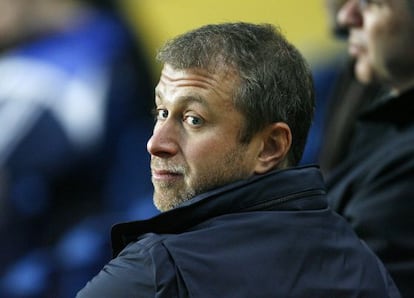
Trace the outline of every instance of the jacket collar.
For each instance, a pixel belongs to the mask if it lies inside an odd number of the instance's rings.
[[[197,196],[174,209],[156,216],[151,219],[118,224],[113,227],[111,232],[113,257],[117,256],[122,249],[130,242],[136,241],[137,237],[147,232],[160,233],[179,233],[210,218],[226,214],[259,210],[313,210],[326,208],[327,204],[325,196],[325,190],[323,180],[319,170],[316,166],[307,166],[275,171],[259,176],[254,176],[246,180],[235,182]],[[310,195],[317,195],[311,200],[299,200]]]
[[[413,105],[414,97],[414,89],[410,89],[398,96],[386,96],[376,101],[371,105],[361,115],[361,119],[370,121],[379,122],[390,122],[402,125],[413,123],[414,103]]]

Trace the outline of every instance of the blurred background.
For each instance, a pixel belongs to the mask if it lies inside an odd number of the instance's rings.
[[[155,50],[166,40],[176,35],[204,24],[233,21],[246,21],[258,23],[264,22],[279,25],[287,38],[301,50],[310,63],[315,64],[323,63],[328,58],[335,55],[336,51],[343,47],[342,43],[332,38],[329,25],[330,20],[325,9],[325,0],[290,1],[286,0],[267,0],[245,1],[229,0],[223,1],[217,0],[203,1],[177,0],[173,1],[157,0],[121,0],[124,12],[135,31],[144,41],[148,57],[153,61]]]
[[[344,52],[344,44],[334,37],[324,0],[293,1],[289,0],[225,0],[198,1],[194,0],[0,0],[0,235],[2,242],[0,249],[0,298],[71,297],[109,261],[111,255],[110,242],[110,228],[115,222],[148,218],[157,213],[153,206],[146,142],[152,131],[151,107],[153,100],[153,92],[160,70],[154,59],[156,49],[168,39],[203,24],[236,21],[277,24],[290,41],[300,49],[314,71],[317,105],[314,123],[310,133],[302,164],[316,162],[321,142],[325,107]]]

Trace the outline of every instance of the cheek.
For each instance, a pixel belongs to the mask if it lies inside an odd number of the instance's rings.
[[[376,43],[380,43],[384,36],[389,35],[392,30],[390,27],[390,21],[388,17],[382,16],[381,17],[376,14],[366,14],[364,17],[364,22],[363,26],[366,37],[371,46],[375,45]]]
[[[185,155],[186,161],[192,172],[197,172],[211,169],[211,167],[220,164],[224,158],[233,152],[236,145],[234,141],[230,137],[226,138],[216,138],[210,138],[196,142],[192,142],[191,144],[187,144],[187,149]]]
[[[187,144],[187,149],[185,155],[188,163],[193,163],[198,164],[207,163],[214,160],[219,159],[220,153],[224,151],[227,146],[220,141],[212,139],[206,140],[200,140],[197,142],[192,142],[191,144]]]
[[[398,16],[389,12],[384,12],[381,17],[378,16],[367,19],[365,24],[366,28],[367,36],[371,51],[386,52],[392,51],[397,47],[402,45],[399,40],[400,38],[406,30],[406,24],[403,23],[405,22],[395,21],[405,17],[403,16]],[[410,34],[411,37],[411,31]]]
[[[384,28],[384,24],[376,22],[377,23],[370,23],[366,24],[366,28],[367,28],[366,32],[367,44],[367,63],[371,64],[374,68],[378,67],[382,64],[384,59],[388,54],[389,49],[390,45],[390,39],[392,39],[391,33],[393,32],[388,29],[390,28]]]
[[[401,61],[401,57],[408,57],[406,51],[407,47],[406,40],[401,38],[401,33],[397,32],[393,26],[389,28],[380,27],[371,33],[369,60],[371,64],[377,73],[381,77],[387,77],[393,65],[400,65],[400,61],[404,63],[405,58]]]

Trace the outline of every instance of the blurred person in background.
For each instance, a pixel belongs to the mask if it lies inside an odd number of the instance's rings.
[[[342,49],[332,52],[322,51],[317,61],[312,64],[312,71],[314,79],[316,102],[314,119],[310,129],[304,153],[300,164],[319,163],[322,159],[324,160],[333,155],[331,151],[325,155],[326,147],[330,146],[324,142],[327,128],[331,130],[331,123],[325,123],[330,120],[332,112],[331,106],[337,106],[337,98],[336,94],[332,95],[335,89],[339,89],[338,81],[343,82],[348,72],[344,72],[345,67],[343,67],[347,62],[346,55]],[[325,9],[327,14],[328,32],[337,40],[342,41],[346,36],[347,32],[346,28],[340,26],[336,20],[336,14],[340,6],[346,0],[324,0]],[[335,137],[337,134],[339,123],[335,121]],[[335,114],[335,119],[339,116]]]
[[[57,266],[69,267],[90,261],[78,253],[92,248],[91,241],[99,238],[100,228],[106,231],[113,221],[105,219],[139,207],[139,198],[152,191],[145,144],[152,127],[149,108],[153,85],[137,38],[132,35],[115,5],[109,1],[65,0],[0,0],[0,235],[2,242],[0,249],[0,297],[74,297],[63,290]],[[101,219],[83,224],[90,230],[82,229],[82,222],[94,216],[98,217],[102,215]],[[77,283],[67,275],[65,284]],[[101,266],[98,254],[97,267]],[[80,284],[85,283],[79,274]],[[152,209],[145,209],[152,214]]]
[[[351,65],[355,78],[364,85],[377,84],[384,90],[378,95],[364,100],[363,105],[353,111],[357,113],[352,137],[347,142],[347,151],[326,174],[329,201],[333,209],[348,219],[357,233],[376,253],[380,257],[387,267],[404,297],[414,297],[414,219],[412,215],[414,211],[414,104],[414,1],[410,0],[347,0],[341,7],[337,15],[337,22],[349,31],[348,38],[348,52],[354,61]],[[342,144],[332,144],[337,147]],[[334,141],[328,138],[327,142]]]
[[[346,156],[355,128],[356,119],[361,110],[383,91],[381,85],[376,82],[371,82],[368,84],[363,84],[355,78],[354,69],[354,57],[352,57],[345,51],[341,51],[334,63],[330,63],[330,67],[335,69],[335,78],[327,81],[331,83],[328,87],[321,128],[320,149],[317,160],[320,165],[323,172],[326,175]],[[348,28],[337,21],[337,15],[338,11],[347,0],[325,0],[325,4],[330,32],[334,38],[341,42],[345,42],[348,35]]]

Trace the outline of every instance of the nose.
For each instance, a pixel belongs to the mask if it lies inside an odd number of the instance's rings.
[[[359,2],[359,0],[347,0],[342,6],[339,10],[337,16],[337,21],[340,26],[348,28],[354,27],[358,27],[362,26],[363,21],[362,17],[361,8]]]
[[[153,134],[150,138],[147,143],[147,150],[151,155],[159,157],[166,158],[176,155],[179,149],[178,140],[178,132],[171,120],[173,120],[169,119],[162,122],[157,123],[154,128]]]

